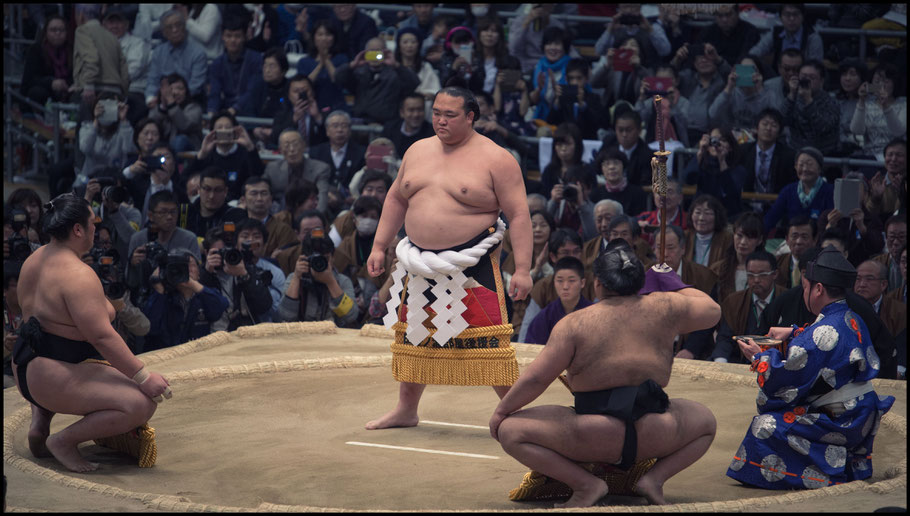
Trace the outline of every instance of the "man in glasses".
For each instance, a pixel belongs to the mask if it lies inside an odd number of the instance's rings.
[[[203,170],[200,177],[199,197],[189,205],[181,205],[181,212],[178,222],[179,226],[192,232],[199,238],[204,238],[207,231],[213,227],[220,227],[225,222],[239,222],[248,216],[243,209],[227,205],[228,188],[227,181],[227,174],[219,168],[210,166]]]
[[[747,288],[729,295],[721,305],[722,315],[711,360],[717,362],[748,363],[742,354],[733,336],[758,334],[761,314],[771,301],[780,294],[780,287],[776,285],[778,271],[775,256],[760,248],[749,255],[746,260]]]

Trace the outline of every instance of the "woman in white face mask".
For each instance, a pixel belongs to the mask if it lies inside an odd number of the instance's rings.
[[[351,209],[354,215],[356,231],[345,237],[335,251],[333,258],[333,264],[338,273],[346,275],[351,278],[355,292],[355,301],[361,309],[363,314],[373,295],[385,282],[390,273],[386,272],[375,278],[370,276],[365,265],[371,251],[374,237],[382,209],[382,203],[375,197],[361,195],[353,204]],[[386,271],[390,269],[391,264],[387,264]]]

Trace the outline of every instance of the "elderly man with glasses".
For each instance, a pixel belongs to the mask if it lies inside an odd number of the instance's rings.
[[[160,18],[161,31],[167,41],[159,45],[153,50],[148,73],[148,79],[145,90],[146,104],[150,109],[156,107],[159,100],[157,96],[161,79],[173,73],[177,73],[186,78],[189,89],[189,94],[194,97],[200,96],[207,79],[207,59],[204,48],[197,42],[187,37],[186,16],[179,10],[174,9],[166,12]]]

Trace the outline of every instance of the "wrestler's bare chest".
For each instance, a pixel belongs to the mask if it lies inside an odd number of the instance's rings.
[[[417,155],[408,161],[400,185],[400,193],[412,204],[426,198],[430,198],[435,202],[445,202],[447,197],[466,208],[472,208],[481,211],[493,211],[499,208],[489,165],[476,157],[470,158],[468,152],[459,152],[446,155],[423,153]]]

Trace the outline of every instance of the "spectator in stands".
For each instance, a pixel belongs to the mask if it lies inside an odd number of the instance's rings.
[[[583,59],[570,59],[565,69],[566,85],[556,84],[553,105],[546,119],[547,123],[558,125],[564,122],[572,122],[580,128],[583,139],[598,140],[598,130],[603,127],[603,121],[606,117],[600,97],[593,92],[588,82],[590,67],[587,61]]]
[[[378,30],[374,21],[353,4],[334,4],[333,9],[332,20],[339,29],[339,52],[347,54],[348,58],[354,61],[359,52],[364,50],[369,40],[378,36]]]
[[[906,305],[907,301],[907,249],[904,245],[897,254],[900,256],[899,263],[899,269],[901,273],[901,283],[898,289],[892,290],[888,295],[894,299],[903,303]]]
[[[458,25],[454,18],[448,15],[438,15],[434,19],[431,33],[420,43],[420,53],[431,65],[436,66],[442,57],[446,36],[452,28]]]
[[[381,133],[381,137],[387,138],[393,142],[397,156],[403,156],[409,147],[418,140],[434,136],[435,132],[432,125],[425,119],[424,98],[421,94],[414,92],[404,97],[400,104],[399,117],[390,121],[385,124]]]
[[[285,129],[279,136],[279,150],[283,156],[282,160],[270,162],[266,167],[263,177],[269,180],[275,205],[272,209],[273,214],[284,208],[284,196],[287,189],[292,187],[301,180],[305,180],[315,184],[319,192],[319,202],[317,210],[324,211],[328,203],[327,195],[330,185],[329,181],[331,172],[328,164],[321,161],[305,157],[306,144],[300,133],[293,129]]]
[[[302,179],[295,187],[289,189],[285,196],[285,209],[274,214],[273,217],[289,226],[293,227],[293,222],[302,211],[315,210],[318,203],[318,192],[316,186],[312,183]],[[277,251],[283,248],[277,248],[270,256],[274,258]]]
[[[641,14],[641,4],[618,4],[617,13],[607,25],[606,29],[595,44],[595,52],[599,55],[605,55],[607,49],[614,47],[630,38],[635,39],[638,47],[641,65],[651,68],[671,53],[671,46],[662,26],[658,24],[652,24]]]
[[[656,141],[656,113],[653,100],[655,94],[660,94],[664,100],[661,103],[661,108],[665,111],[662,115],[664,122],[663,137],[666,142],[675,140],[689,147],[687,114],[689,109],[689,100],[682,96],[678,88],[679,82],[676,69],[668,64],[657,64],[653,76],[662,79],[671,79],[671,83],[666,90],[655,89],[658,85],[650,85],[645,79],[640,82],[639,95],[633,107],[645,123],[646,133],[646,141],[651,142]]]
[[[791,77],[798,77],[800,69],[804,61],[802,55],[798,50],[792,49],[788,49],[783,51],[776,62],[778,76],[763,81],[763,86],[769,92],[772,97],[772,106],[779,111],[783,112],[786,107],[786,103],[790,88],[789,86]]]
[[[609,48],[597,63],[592,74],[592,86],[604,89],[603,98],[603,103],[606,108],[613,108],[617,105],[623,103],[633,104],[645,78],[652,75],[651,69],[643,66],[641,58],[641,48],[638,40],[632,37],[628,37],[618,42],[618,46]],[[619,52],[631,52],[631,56],[622,62],[617,59]]]
[[[246,20],[244,24],[246,35],[246,48],[262,53],[268,49],[284,44],[280,37],[280,23],[278,15],[272,4],[225,4],[225,18],[233,16],[239,16]]]
[[[315,94],[315,101],[322,107],[330,110],[343,109],[345,105],[345,99],[341,88],[336,85],[335,78],[337,68],[350,61],[346,54],[338,50],[339,35],[337,26],[327,19],[323,19],[316,22],[312,31],[307,51],[308,55],[300,59],[297,64],[297,70],[299,74],[307,76],[314,86]]]
[[[235,232],[227,232],[216,226],[210,230],[203,242],[204,253],[206,257],[204,268],[200,272],[200,283],[221,293],[229,302],[228,308],[223,312],[220,318],[211,324],[211,331],[232,331],[240,327],[273,320],[269,315],[274,302],[270,290],[271,280],[258,266],[250,266],[246,260],[242,260],[234,266],[224,260],[224,249],[229,248],[240,249],[239,238]]]
[[[126,257],[130,240],[133,234],[137,232],[142,221],[140,210],[125,202],[118,202],[110,197],[116,193],[101,187],[97,178],[89,181],[86,187],[84,196],[93,206],[93,213],[102,218],[102,223],[108,233],[107,239],[110,244],[117,252],[119,257]],[[110,169],[105,171],[104,177],[114,177],[116,182],[113,186],[124,191],[122,178],[116,177],[114,173],[115,169]]]
[[[688,260],[705,267],[709,267],[721,260],[732,243],[732,235],[727,227],[727,213],[722,203],[716,198],[709,194],[697,195],[690,207],[688,220],[689,228],[685,233],[686,244],[684,257]]]
[[[469,84],[471,91],[478,92],[482,91],[492,94],[495,88],[499,72],[505,69],[520,69],[521,63],[517,58],[509,54],[503,26],[499,19],[493,16],[486,15],[477,19],[476,30],[477,38],[472,65],[473,72],[470,79]]]
[[[615,135],[615,142],[608,137],[604,139],[602,148],[616,148],[625,154],[628,160],[628,165],[625,169],[629,182],[640,186],[651,185],[651,174],[650,159],[653,154],[640,136],[642,125],[641,117],[636,110],[626,107],[619,107],[614,113],[613,127]]]
[[[818,148],[822,154],[836,151],[839,141],[840,107],[822,88],[825,70],[821,61],[807,61],[800,68],[799,75],[789,77],[789,92],[784,105],[785,125],[790,128],[790,145],[795,148],[810,146]]]
[[[688,229],[688,218],[682,204],[683,199],[682,186],[678,180],[669,178],[667,182],[666,208],[667,218],[667,225],[672,224],[680,227],[684,230]],[[638,215],[638,224],[640,228],[644,229],[649,227],[654,228],[659,228],[660,224],[660,197],[657,191],[652,191],[654,210],[643,212]],[[649,242],[653,240],[649,233],[645,239]]]
[[[4,389],[15,385],[11,367],[12,352],[18,336],[18,330],[22,323],[22,310],[18,298],[17,286],[22,264],[18,262],[9,262],[4,264],[3,271],[3,297],[4,319],[3,332],[4,342],[3,361]]]
[[[274,120],[268,136],[269,147],[277,147],[279,135],[286,129],[293,129],[297,131],[303,136],[308,148],[326,141],[325,119],[326,107],[320,107],[312,81],[301,73],[286,81],[288,85],[286,99],[274,115]],[[266,128],[262,128],[264,133],[269,130]]]
[[[403,97],[412,92],[420,84],[420,80],[410,68],[401,65],[394,57],[394,53],[387,52],[384,40],[380,38],[372,38],[366,44],[366,48],[357,54],[352,62],[338,67],[336,71],[335,82],[340,87],[346,88],[356,96],[352,112],[355,117],[361,117],[370,123],[387,123],[395,117],[395,108]],[[366,52],[377,52],[382,54],[382,59],[365,61]]]
[[[530,102],[535,106],[534,119],[546,120],[554,104],[557,93],[557,85],[566,86],[566,68],[570,59],[569,53],[571,41],[568,34],[560,27],[551,27],[544,30],[541,46],[543,54],[535,66],[531,76],[535,89],[529,93]]]
[[[735,69],[729,73],[725,87],[709,107],[709,117],[715,124],[729,126],[737,130],[745,130],[755,127],[757,115],[765,109],[773,106],[774,98],[770,91],[763,87],[764,70],[760,60],[756,56],[747,55],[737,62],[741,65],[752,67],[752,73],[748,79],[752,86],[739,86],[740,78]]]
[[[861,296],[872,305],[882,322],[892,335],[897,335],[906,328],[907,322],[906,304],[901,302],[893,297],[884,295],[888,289],[888,268],[880,262],[872,260],[868,260],[861,263],[856,269],[856,281],[853,289],[855,293]]]
[[[188,89],[186,80],[176,72],[164,78],[158,95],[159,101],[157,107],[149,110],[149,118],[156,119],[164,130],[163,137],[177,153],[193,150],[200,147],[202,140],[202,107],[188,95]]]
[[[69,89],[73,82],[73,46],[72,39],[68,37],[67,21],[60,15],[50,15],[38,35],[34,44],[29,47],[24,56],[20,90],[23,95],[43,106],[49,98],[59,102],[69,100]],[[23,112],[32,110],[23,106]]]
[[[268,179],[264,177],[255,176],[247,179],[244,185],[243,201],[248,217],[264,224],[265,228],[265,244],[261,256],[270,256],[274,250],[296,241],[293,229],[286,223],[273,216],[270,212],[270,208],[274,208],[273,201],[272,185]]]
[[[895,66],[889,63],[882,63],[873,71],[871,84],[863,83],[858,90],[858,100],[849,128],[854,134],[863,136],[863,153],[883,162],[885,145],[893,139],[906,136],[907,114],[907,103],[905,85],[906,73],[901,74]]]
[[[687,246],[686,234],[680,227],[673,225],[667,225],[665,233],[666,243],[664,261],[680,278],[684,284],[690,285],[710,296],[716,285],[717,279],[714,273],[709,269],[684,258],[685,250]],[[678,335],[674,343],[674,358],[680,358],[704,360],[709,357],[714,347],[713,327],[693,332]],[[659,262],[661,235],[658,231],[655,235],[652,251],[654,259],[644,263]]]
[[[776,200],[764,217],[764,226],[769,232],[774,230],[780,221],[786,226],[790,218],[800,215],[806,215],[813,219],[817,219],[822,211],[833,207],[833,186],[826,181],[821,175],[823,159],[822,154],[819,150],[812,147],[803,147],[797,152],[795,166],[798,181],[789,184],[780,191]]]
[[[151,329],[146,336],[142,351],[144,352],[170,347],[203,337],[211,333],[213,323],[221,318],[231,302],[218,289],[200,284],[200,265],[193,253],[182,250],[176,250],[169,254],[169,259],[176,261],[181,258],[186,260],[189,273],[188,280],[174,285],[161,281],[164,271],[157,267],[153,272],[153,289],[142,309],[149,321]]]
[[[274,260],[282,270],[286,277],[293,272],[300,254],[301,248],[298,242],[303,242],[305,238],[317,230],[325,234],[328,225],[325,216],[317,210],[310,209],[299,212],[295,218],[293,227],[297,234],[298,243],[290,244],[286,245],[283,249],[279,248],[278,252],[274,254]]]
[[[746,257],[747,288],[729,295],[721,304],[722,316],[718,327],[715,347],[710,359],[715,362],[732,363],[748,363],[733,339],[734,336],[751,335],[759,334],[760,316],[765,309],[782,291],[776,283],[778,273],[773,255],[760,248]]]
[[[581,133],[577,125],[568,122],[559,125],[553,135],[552,142],[551,160],[541,173],[540,183],[545,194],[552,198],[557,187],[561,188],[567,178],[567,174],[570,167],[582,164],[583,141]]]
[[[405,29],[415,29],[418,41],[421,41],[431,34],[434,18],[433,14],[434,4],[424,3],[414,3],[412,6],[413,13],[398,24],[399,33]]]
[[[116,37],[102,26],[97,18],[100,14],[100,4],[77,4],[75,10],[76,29],[73,50],[73,85],[70,89],[81,94],[81,102],[79,120],[84,121],[92,117],[90,109],[94,108],[97,95],[104,91],[125,97],[129,90],[129,76],[126,60]]]
[[[119,168],[123,167],[128,155],[133,149],[133,129],[126,119],[127,105],[114,94],[110,93],[104,93],[95,99],[93,106],[93,119],[82,122],[79,133],[79,149],[83,154],[85,158],[81,167],[77,172],[73,188],[84,186],[100,167],[113,166]],[[105,114],[105,109],[116,109],[116,115]],[[113,101],[114,106],[105,107],[108,99]],[[102,118],[112,118],[110,122],[102,123]]]
[[[681,24],[679,10],[673,8],[672,4],[658,4],[658,17],[655,23],[663,29],[672,49],[678,48],[688,41],[692,40],[692,31],[688,24]]]
[[[161,17],[161,31],[167,41],[159,45],[153,50],[148,75],[148,80],[145,91],[146,103],[149,109],[155,108],[160,100],[156,95],[161,79],[173,73],[178,73],[187,80],[190,96],[199,99],[204,97],[205,92],[204,87],[207,77],[208,64],[205,49],[194,40],[187,37],[186,16],[179,10],[173,9],[164,13]]]
[[[584,243],[582,251],[582,260],[586,268],[591,266],[596,258],[603,252],[609,241],[609,226],[614,216],[623,215],[623,207],[619,202],[609,199],[603,199],[594,204],[594,220],[598,235]]]
[[[859,87],[867,81],[868,71],[864,62],[858,58],[846,58],[839,65],[839,86],[836,91],[829,93],[834,97],[840,108],[840,137],[838,149],[835,155],[842,156],[849,156],[860,150],[861,146],[850,128],[859,98]]]
[[[304,239],[302,245],[306,252],[301,252],[295,264],[293,272],[286,277],[278,312],[278,321],[310,321],[333,320],[339,327],[349,327],[360,318],[360,310],[354,301],[355,295],[353,285],[349,278],[337,272],[333,265],[334,245],[330,239],[314,231]],[[326,259],[327,267],[318,272],[311,265],[311,261],[316,252]]]
[[[583,164],[570,166],[564,176],[564,181],[554,186],[547,208],[556,221],[557,227],[569,229],[577,232],[585,241],[597,235],[593,214],[593,204],[590,200],[590,193],[596,185],[596,180],[588,167]]]
[[[509,54],[519,59],[522,71],[529,74],[534,70],[540,59],[544,55],[543,40],[544,32],[549,28],[553,27],[565,29],[565,24],[551,16],[556,4],[522,4],[519,14],[510,20],[508,44]],[[537,78],[532,75],[532,80],[536,85]]]
[[[19,262],[23,261],[27,251],[29,254],[41,246],[37,243],[33,243],[29,242],[28,248],[23,247],[18,249],[11,245],[10,238],[15,235],[24,239],[28,239],[28,229],[30,222],[30,218],[27,212],[23,214],[21,209],[16,209],[10,205],[4,206],[3,221],[4,228],[3,237],[3,242],[4,260],[8,260],[12,258]],[[19,227],[14,229],[14,225]]]
[[[221,35],[224,47],[224,53],[213,60],[209,66],[208,75],[209,92],[207,98],[207,111],[211,115],[225,109],[236,115],[248,102],[248,97],[262,70],[262,54],[246,46],[248,18],[238,15],[225,17]]]
[[[251,90],[246,104],[241,111],[241,115],[265,118],[274,118],[282,111],[283,105],[287,100],[289,80],[285,77],[289,66],[284,50],[278,46],[269,49],[264,53],[261,74],[261,80],[254,81],[251,85]],[[258,140],[267,141],[273,132],[269,127],[256,127],[253,132],[253,136]]]
[[[394,55],[396,61],[416,74],[420,83],[414,91],[424,96],[427,102],[431,102],[435,94],[441,87],[440,79],[438,73],[432,65],[424,59],[420,52],[421,32],[416,28],[409,27],[399,29],[396,36],[396,45]]]
[[[735,217],[742,210],[741,195],[746,178],[746,169],[740,164],[739,147],[731,131],[725,128],[713,127],[709,134],[703,134],[699,142],[695,160],[691,160],[682,175],[688,184],[696,184],[696,195],[709,194],[721,201],[730,217]]]
[[[204,50],[209,64],[225,52],[221,36],[222,18],[220,8],[217,4],[175,4],[174,8],[181,12],[186,20],[186,28],[189,37],[201,46]]]
[[[29,187],[21,187],[10,192],[6,200],[6,205],[12,207],[25,211],[28,215],[29,222],[27,231],[30,242],[41,243],[46,243],[48,239],[44,234],[41,227],[41,220],[44,214],[43,201],[37,192],[33,189]]]
[[[345,237],[334,252],[333,261],[334,269],[347,276],[351,279],[355,294],[354,300],[361,314],[365,314],[372,297],[385,282],[390,273],[386,272],[375,277],[371,276],[366,267],[366,261],[371,251],[376,230],[382,209],[382,203],[374,196],[360,196],[353,204],[351,211],[355,225],[355,231]]]
[[[866,208],[871,212],[876,213],[880,218],[885,219],[898,212],[906,213],[906,202],[907,148],[906,141],[902,139],[894,139],[886,145],[884,151],[885,173],[877,172],[870,180],[870,194],[865,203]]]
[[[531,215],[531,225],[533,246],[532,251],[531,276],[534,282],[553,273],[552,265],[547,262],[548,256],[548,241],[557,228],[556,224],[551,214],[545,210],[532,210]],[[501,268],[505,282],[508,283],[515,269],[514,253],[510,253],[502,262]]]
[[[528,155],[528,145],[519,139],[518,135],[500,123],[499,117],[494,109],[494,103],[493,96],[483,90],[475,94],[479,109],[480,117],[474,124],[475,131],[489,138],[495,143],[511,151],[521,164],[521,157]],[[526,192],[528,190],[528,181],[525,175]]]
[[[460,26],[452,29],[446,34],[443,53],[440,60],[436,64],[441,84],[446,85],[455,77],[463,87],[470,88],[469,81],[475,73],[475,42],[473,33],[466,27]]]
[[[368,144],[365,156],[365,163],[364,168],[356,172],[347,187],[353,197],[355,197],[362,179],[366,172],[371,171],[379,171],[384,173],[394,180],[397,175],[401,161],[396,154],[393,142],[389,139],[384,137],[377,137]]]
[[[688,127],[688,139],[689,143],[699,141],[702,134],[708,132],[712,123],[709,113],[709,109],[712,103],[724,88],[731,70],[730,65],[719,56],[715,48],[709,43],[702,45],[692,45],[688,43],[678,49],[670,63],[679,71],[679,92],[689,100],[689,108],[687,113]]]
[[[785,241],[790,251],[777,257],[778,280],[784,287],[788,289],[801,284],[801,277],[798,265],[798,257],[809,248],[816,246],[818,233],[816,223],[807,217],[800,215],[790,219],[785,236]]]
[[[105,28],[118,38],[124,58],[126,59],[129,79],[129,88],[127,96],[127,103],[129,107],[127,116],[132,124],[147,116],[148,110],[145,104],[144,90],[147,84],[147,76],[151,51],[149,42],[129,32],[129,20],[124,10],[121,6],[115,4],[106,6],[102,24]]]
[[[529,88],[527,82],[519,77],[514,83],[506,84],[506,72],[513,74],[521,71],[517,66],[513,68],[504,68],[498,72],[492,96],[493,100],[493,109],[498,119],[505,128],[514,133],[521,136],[531,136],[536,134],[536,127],[525,120],[530,104]]]
[[[805,18],[805,4],[798,4],[780,4],[780,14],[781,26],[776,26],[770,31],[764,32],[757,44],[750,49],[748,53],[763,57],[771,57],[773,62],[777,62],[782,52],[789,49],[799,50],[805,61],[823,59],[823,46],[821,36],[811,28]]]
[[[154,38],[159,44],[162,40],[161,19],[162,15],[173,9],[173,4],[140,4],[134,23],[134,32],[136,36],[143,39],[151,44]]]
[[[818,248],[823,249],[829,245],[834,247],[846,258],[848,254],[846,239],[842,232],[836,229],[825,230],[818,239],[819,243]]]
[[[199,192],[199,198],[194,201],[187,207],[182,207],[181,219],[178,223],[180,227],[191,231],[199,237],[203,239],[210,228],[214,227],[220,227],[226,222],[239,222],[247,217],[246,211],[240,208],[233,207],[227,204],[228,189],[227,176],[223,169],[212,166],[208,166],[201,171]]]
[[[244,127],[238,124],[235,117],[226,109],[213,116],[211,129],[203,140],[200,148],[185,170],[184,175],[213,166],[225,172],[227,184],[229,200],[238,199],[242,194],[242,186],[248,177],[263,175],[264,165],[252,140]]]
[[[901,271],[900,266],[900,251],[906,246],[907,240],[907,223],[905,214],[900,214],[890,217],[885,224],[885,235],[887,250],[888,251],[872,258],[888,267],[888,291],[890,292],[900,287],[904,276]]]
[[[628,215],[619,214],[612,217],[607,227],[608,241],[609,242],[617,238],[621,238],[627,241],[633,248],[642,263],[649,263],[655,260],[650,244],[641,237],[641,226],[635,218]]]
[[[596,203],[603,199],[611,199],[621,203],[624,213],[641,213],[647,210],[647,195],[640,186],[629,182],[627,170],[628,160],[625,153],[614,147],[601,149],[594,161],[594,169],[600,171],[604,179],[604,184],[595,188],[590,197],[591,202]]]
[[[794,167],[795,153],[780,137],[783,126],[783,117],[780,112],[773,108],[767,108],[758,113],[755,133],[756,141],[743,144],[740,150],[741,164],[745,170],[745,181],[742,189],[747,192],[770,193],[781,192],[785,186],[796,179]],[[768,208],[768,204],[755,201],[752,205],[752,209],[763,214]]]
[[[740,19],[738,4],[720,4],[714,12],[714,23],[705,29],[702,36],[702,42],[711,44],[725,61],[732,64],[740,61],[760,40],[762,33],[752,24],[747,21]]]
[[[546,344],[550,334],[557,322],[570,313],[593,304],[581,294],[585,284],[585,272],[584,267],[578,258],[568,256],[557,261],[554,267],[554,285],[559,298],[545,306],[534,318],[529,325],[526,338],[522,341],[531,344]]]
[[[252,265],[255,269],[259,269],[258,274],[267,285],[272,299],[271,309],[267,317],[269,322],[274,320],[280,300],[285,279],[285,275],[272,259],[266,257],[266,241],[270,238],[264,223],[259,220],[251,218],[244,218],[235,227],[238,246],[245,253],[248,248],[250,253],[244,258],[248,267]]]
[[[848,213],[843,213],[833,208],[822,212],[817,220],[817,225],[819,233],[831,230],[836,230],[844,236],[848,260],[856,266],[871,257],[880,253],[884,247],[883,230],[883,224],[877,215],[870,212],[865,208],[865,202],[868,196],[868,181],[862,173],[853,171],[846,174],[843,178],[861,181],[860,194],[860,206]],[[825,247],[822,243],[821,248]]]
[[[733,224],[733,236],[731,245],[727,247],[721,260],[713,264],[709,268],[717,277],[717,283],[715,291],[711,294],[714,299],[722,302],[728,295],[747,288],[746,257],[758,249],[763,249],[765,233],[761,217],[753,212],[747,211],[740,214]]]
[[[309,153],[310,157],[328,164],[330,169],[330,184],[341,187],[343,194],[348,195],[347,186],[355,173],[365,165],[365,156],[366,148],[351,139],[351,116],[344,110],[335,110],[328,114],[325,124],[328,141],[311,147]]]
[[[499,4],[479,3],[475,4],[469,4],[465,8],[465,19],[460,25],[468,27],[475,33],[479,35],[484,25],[483,19],[493,19],[500,26],[498,10]],[[508,53],[506,46],[505,36],[501,38],[504,50]]]
[[[152,146],[151,160],[156,166],[147,168],[149,173],[134,176],[127,183],[127,187],[137,208],[141,210],[143,223],[150,219],[148,214],[151,209],[149,200],[152,195],[162,190],[167,190],[174,193],[179,202],[183,202],[185,195],[183,188],[174,178],[177,168],[177,164],[173,150],[165,142],[159,142]]]

